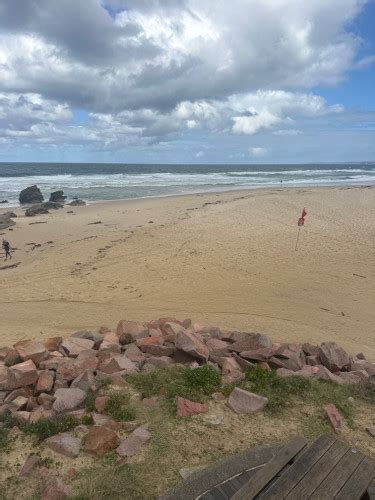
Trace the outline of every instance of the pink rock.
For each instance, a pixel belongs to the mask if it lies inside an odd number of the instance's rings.
[[[206,345],[209,350],[210,358],[213,354],[213,356],[221,356],[228,355],[229,351],[228,348],[230,344],[229,343],[216,338],[208,338],[207,342],[206,340]]]
[[[241,357],[252,361],[265,361],[272,357],[273,353],[274,352],[272,348],[260,348],[262,349],[258,349],[247,351],[242,351],[240,354]]]
[[[132,342],[140,338],[148,337],[149,333],[148,332],[148,328],[143,324],[132,321],[120,320],[117,326],[116,332],[121,344],[127,344]]]
[[[373,437],[375,437],[375,426],[369,426],[371,427],[367,427],[366,429],[369,434]]]
[[[177,416],[182,417],[189,416],[203,413],[207,413],[209,409],[207,404],[196,403],[186,399],[177,396]]]
[[[138,348],[142,351],[142,347],[150,345],[163,345],[164,341],[163,338],[158,336],[152,337],[148,336],[150,337],[140,338],[142,339],[137,339],[136,344]]]
[[[38,404],[43,406],[43,409],[51,410],[55,397],[49,394],[47,394],[43,393],[39,395],[37,399]]]
[[[239,414],[247,414],[256,412],[264,409],[264,408],[268,402],[267,398],[258,395],[236,387],[229,396],[227,404],[233,411]]]
[[[10,390],[35,384],[38,378],[37,368],[32,360],[28,360],[18,364],[14,365],[7,370],[7,380],[4,385],[3,389]],[[0,371],[0,381],[2,377],[2,373]],[[0,390],[2,385],[0,384]]]
[[[342,418],[335,405],[333,404],[329,404],[325,406],[324,405],[324,409],[331,425],[336,433],[340,432],[342,428]]]
[[[216,392],[212,394],[212,398],[216,401],[218,402],[223,401],[227,400],[226,399],[226,398],[223,393],[219,392]]]
[[[147,443],[151,437],[151,435],[148,430],[148,424],[144,424],[146,425],[141,426],[136,429],[123,441],[121,443],[116,450],[119,455],[123,457],[133,457],[139,453],[143,445]]]
[[[285,368],[279,368],[277,369],[276,370],[276,374],[281,377],[285,377],[294,376],[297,374],[293,371]]]
[[[235,332],[231,332],[226,335],[223,340],[229,339],[235,342],[230,346],[229,350],[239,353],[243,351],[251,351],[256,349],[267,348],[272,348],[272,341],[265,335],[258,333]]]
[[[351,366],[351,370],[356,371],[361,370],[365,370],[368,374],[370,376],[375,376],[375,364],[372,363],[365,360],[354,360]]]
[[[45,348],[49,351],[58,351],[63,340],[63,338],[61,337],[53,337],[45,340],[44,343]]]
[[[22,478],[29,476],[35,467],[39,464],[40,460],[40,457],[35,455],[30,455],[26,460],[19,473],[19,477]]]
[[[47,477],[41,496],[41,500],[61,500],[66,498],[72,494],[71,488],[64,484],[63,480],[61,478],[53,477]],[[48,468],[47,471],[48,474]]]
[[[119,344],[119,338],[116,333],[112,332],[107,332],[103,334],[103,340],[106,342],[114,344]]]
[[[61,345],[62,349],[67,353],[69,357],[76,357],[83,351],[94,348],[94,341],[87,339],[80,338],[76,337],[71,337],[67,339],[64,339]]]
[[[98,413],[103,413],[104,410],[108,400],[109,400],[109,397],[107,396],[97,396],[95,400],[95,408]]]
[[[30,423],[34,423],[40,420],[46,420],[54,418],[56,414],[53,410],[49,410],[39,407],[34,410],[30,413],[30,417],[29,421]]]
[[[121,345],[118,343],[112,343],[105,341],[104,341],[100,344],[99,351],[101,352],[105,351],[106,352],[121,353]]]
[[[54,383],[54,375],[53,371],[45,370],[40,372],[35,391],[36,394],[45,393],[47,393],[51,391],[53,387]]]
[[[167,322],[166,322],[161,325],[161,329],[163,334],[163,337],[170,342],[175,343],[177,335],[181,332],[185,332],[185,329],[180,322],[171,321]]]
[[[154,356],[170,356],[175,352],[175,348],[171,346],[161,345],[146,345],[142,347],[142,351],[147,354]]]
[[[13,417],[19,421],[20,421],[25,424],[28,424],[30,420],[30,417],[31,413],[27,411],[16,411],[14,412],[13,413]]]
[[[102,372],[110,374],[121,371],[125,372],[128,374],[134,374],[138,372],[138,370],[136,366],[130,359],[125,356],[121,355],[115,355],[107,358],[100,362],[99,368]]]
[[[19,411],[25,408],[28,402],[28,398],[23,396],[18,396],[9,403],[9,408],[12,412],[15,411]]]
[[[23,361],[31,360],[37,365],[42,361],[48,358],[48,352],[44,345],[38,342],[31,340],[24,340],[26,341],[21,341],[15,344],[14,347],[17,351]]]
[[[306,356],[310,356],[319,357],[319,346],[312,345],[308,343],[304,343],[303,345],[302,343],[302,349],[306,355]]]
[[[53,410],[59,413],[66,411],[73,410],[79,407],[85,401],[86,397],[86,393],[80,389],[76,388],[70,388],[66,389],[59,389],[55,392],[55,396],[56,400],[53,404]]]
[[[231,357],[224,357],[219,359],[219,364],[222,368],[222,384],[228,384],[233,383],[237,381],[243,380],[245,378],[245,374],[243,372],[241,367],[235,359]]]
[[[0,348],[0,361],[4,361],[6,358],[6,357],[11,350],[11,348],[7,347],[2,347],[4,348]]]
[[[106,426],[102,426],[94,425],[90,429],[85,439],[84,446],[84,451],[98,455],[102,455],[118,447],[119,445],[119,439],[117,435],[113,430]]]
[[[320,363],[320,359],[318,356],[312,355],[308,355],[310,356],[306,356],[306,361],[307,365],[312,366],[318,366]]]
[[[241,367],[242,369],[246,370],[253,369],[257,366],[256,364],[244,359],[240,356],[237,353],[233,352],[233,356]]]
[[[57,453],[61,454],[68,457],[74,458],[78,456],[81,448],[81,441],[70,433],[66,432],[49,437],[44,442],[48,447]]]
[[[332,372],[337,372],[350,369],[350,359],[348,353],[334,342],[325,342],[320,345],[319,354],[322,364],[328,368]]]
[[[302,345],[292,344],[282,344],[279,349],[274,352],[274,356],[270,361],[272,365],[274,358],[279,358],[279,361],[282,365],[282,367],[295,371],[302,369],[305,364],[305,355],[302,349]]]
[[[352,385],[354,384],[358,384],[366,382],[369,378],[369,376],[367,372],[363,370],[359,370],[361,371],[347,372],[343,372],[337,373],[337,376],[342,380],[344,384]]]
[[[56,370],[60,367],[64,365],[72,364],[72,360],[66,357],[56,357],[54,356],[49,359],[44,361],[39,364],[39,368],[45,370],[45,369],[50,370]]]
[[[99,361],[95,356],[88,356],[80,359],[70,360],[66,363],[61,364],[57,369],[57,374],[61,375],[62,379],[69,382],[75,379],[86,371],[89,370],[93,371],[97,369]]]
[[[86,370],[71,382],[71,388],[78,388],[86,392],[88,392],[90,388],[94,385],[95,381],[95,377],[92,370]]]
[[[314,378],[318,380],[325,380],[334,382],[340,385],[344,383],[342,379],[338,376],[337,375],[332,373],[324,366],[320,365],[321,366],[315,367],[319,369],[318,370]]]
[[[190,332],[186,330],[182,330],[177,333],[176,338],[176,348],[181,350],[190,355],[199,359],[207,360],[209,355],[209,350],[205,344],[201,339],[198,334]]]

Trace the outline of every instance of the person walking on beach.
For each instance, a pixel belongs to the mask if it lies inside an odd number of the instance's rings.
[[[9,259],[8,258],[8,256],[11,260],[12,258],[10,251],[10,245],[8,241],[4,239],[3,239],[2,243],[2,247],[5,253],[5,260]]]

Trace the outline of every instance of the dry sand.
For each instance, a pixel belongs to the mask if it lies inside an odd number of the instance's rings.
[[[9,345],[20,339],[65,335],[81,329],[95,329],[102,325],[114,327],[119,319],[148,320],[162,316],[191,317],[194,321],[218,325],[223,328],[265,332],[276,341],[335,341],[354,353],[362,351],[375,362],[375,188],[320,188],[257,190],[163,198],[109,202],[82,207],[67,207],[51,214],[29,218],[20,216],[13,231],[1,231],[15,248],[12,263],[21,262],[17,268],[0,270],[0,344]],[[307,210],[306,225],[301,230],[298,252],[294,250],[298,217],[304,205]]]

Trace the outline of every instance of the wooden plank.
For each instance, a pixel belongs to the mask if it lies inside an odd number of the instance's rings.
[[[232,500],[249,500],[255,497],[273,478],[283,468],[294,458],[296,454],[306,446],[307,442],[305,438],[301,437],[296,437],[289,443],[282,448],[265,466],[258,470],[254,476],[232,497]]]
[[[325,434],[321,436],[303,452],[287,470],[267,489],[259,496],[259,500],[278,500],[287,496],[289,493],[296,485],[327,451],[336,442],[336,437],[331,434]]]
[[[326,478],[314,492],[315,493],[311,496],[311,500],[332,500],[339,492],[364,458],[364,455],[357,451],[350,449],[336,465]],[[352,499],[358,499],[361,497],[356,496]]]
[[[374,479],[370,484],[367,490],[368,495],[369,499],[370,500],[375,500],[375,477]]]
[[[336,497],[337,500],[352,500],[356,498],[360,498],[365,493],[371,482],[375,477],[375,461],[369,458],[370,457],[365,457],[354,472],[347,481]]]
[[[331,471],[349,449],[348,445],[340,441],[336,441],[314,466],[309,471],[298,484],[294,487],[286,498],[289,500],[299,500],[309,498],[315,490]]]

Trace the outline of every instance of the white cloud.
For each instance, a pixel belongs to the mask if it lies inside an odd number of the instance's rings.
[[[352,66],[363,67],[372,62],[372,56],[355,62],[361,40],[350,32],[348,26],[365,4],[365,0],[312,0],[306,3],[298,0],[165,0],[21,0],[1,0],[0,8],[0,135],[8,141],[89,144],[104,148],[120,149],[130,144],[146,144],[172,141],[185,133],[196,134],[199,128],[211,134],[236,135],[253,135],[266,132],[277,135],[295,135],[299,121],[332,116],[344,111],[341,106],[330,106],[311,90],[314,86],[338,83]],[[84,108],[89,114],[88,123],[83,126],[75,125],[71,115],[74,108]],[[111,5],[115,10],[109,14],[105,6]]]
[[[249,151],[250,155],[256,158],[261,158],[267,155],[268,152],[266,148],[262,147],[253,147],[249,149]]]

